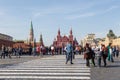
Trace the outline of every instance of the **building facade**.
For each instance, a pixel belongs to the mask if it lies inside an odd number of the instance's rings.
[[[95,34],[89,34],[82,40],[81,41],[81,45],[84,46],[86,45],[86,43],[90,44],[92,46],[96,46],[97,44],[95,38]]]
[[[111,43],[112,43],[113,46],[120,46],[120,38],[118,37],[116,37],[116,36],[112,30],[109,30],[109,31],[105,38],[103,39],[105,40],[100,40],[99,42],[99,46],[101,44],[105,44],[103,45],[108,46],[110,42]]]
[[[69,35],[69,36],[64,35],[63,37],[61,34],[60,30],[59,28],[57,36],[54,40],[53,42],[53,46],[57,48],[61,48],[65,47],[68,42],[71,41],[72,43],[72,45],[76,46],[74,45],[78,45],[78,43],[75,37],[75,39],[74,39],[72,31],[72,29],[70,30]]]
[[[106,46],[110,44],[108,43],[112,43],[113,46],[115,43],[113,43],[115,39],[116,40],[118,38],[111,38],[107,36],[106,36],[105,40],[105,44]]]
[[[10,36],[5,34],[0,33],[0,50],[2,45],[9,46],[11,46],[12,48],[13,44],[13,37]]]

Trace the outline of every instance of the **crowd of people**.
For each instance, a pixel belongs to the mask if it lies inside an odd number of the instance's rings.
[[[86,44],[86,46],[84,48],[84,59],[86,59],[86,66],[90,67],[90,59],[92,63],[95,67],[96,66],[95,61],[96,58],[97,60],[97,66],[100,67],[101,67],[101,63],[102,59],[104,64],[103,65],[105,68],[107,65],[107,61],[114,62],[114,57],[118,57],[119,55],[119,47],[117,46],[112,46],[112,42],[111,44],[110,42],[108,46],[106,46],[103,44],[102,44],[99,46],[97,46],[91,47],[90,44]]]
[[[79,45],[80,46],[73,46],[71,41],[70,40],[64,48],[56,48],[53,46],[47,47],[47,48],[43,46],[31,47],[33,46],[29,47],[29,48],[27,53],[26,54],[28,53],[28,55],[38,56],[41,55],[39,56],[48,55],[57,55],[61,54],[66,55],[66,60],[65,64],[69,63],[67,62],[70,61],[70,64],[73,64],[73,59],[74,59],[76,54],[80,54],[84,55],[84,59],[86,60],[86,66],[90,67],[90,60],[94,66],[98,65],[96,66],[101,67],[101,61],[103,61],[103,66],[106,67],[107,65],[107,61],[114,62],[114,57],[118,57],[119,56],[119,52],[120,48],[117,46],[112,46],[112,42],[111,44],[110,42],[108,46],[106,46],[103,44],[102,44],[98,46],[91,46],[90,44],[86,43],[87,44],[83,47]],[[13,55],[19,58],[23,55],[24,51],[22,47],[20,46],[19,46],[16,48],[8,47],[10,46],[6,47],[5,45],[2,45],[1,52],[0,57],[1,55],[1,59],[5,59],[7,57],[11,59]],[[97,59],[97,64],[95,60],[95,59]]]
[[[83,47],[82,51],[84,55],[84,59],[86,60],[86,66],[90,67],[90,60],[93,66],[95,66],[101,67],[101,61],[103,61],[103,66],[106,67],[107,65],[107,61],[114,62],[114,57],[118,57],[119,55],[119,47],[117,46],[112,46],[112,42],[111,44],[110,42],[108,46],[106,46],[103,44],[102,44],[98,46],[91,46],[90,44],[86,43],[87,44]],[[76,53],[77,52],[76,49],[75,50],[71,43],[70,41],[66,46],[66,64],[67,64],[69,60],[71,65],[72,63],[73,65],[72,59],[74,59],[74,54],[75,56],[74,51]],[[95,59],[97,59],[97,64],[95,60]]]
[[[5,59],[7,57],[11,59],[13,54],[14,56],[15,54],[15,56],[20,58],[20,57],[22,54],[23,50],[21,46],[17,47],[18,48],[13,48],[9,46],[2,45],[0,56],[1,56],[1,59]]]
[[[15,47],[14,48],[9,46],[2,45],[0,52],[1,59],[9,58],[12,59],[12,56],[17,56],[15,57],[19,58],[23,55],[27,55],[32,56],[33,55],[34,56],[38,56],[42,54],[46,54],[45,50],[46,52],[46,48],[44,47],[43,49],[41,46],[37,47],[33,47],[31,46],[27,49],[22,48],[21,46]]]

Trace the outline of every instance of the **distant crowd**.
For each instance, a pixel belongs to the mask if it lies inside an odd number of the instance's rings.
[[[13,48],[9,46],[8,47],[4,45],[3,44],[0,52],[1,59],[5,59],[6,57],[11,59],[13,55],[20,58],[21,54],[22,56],[23,51],[22,47],[14,48]]]
[[[102,44],[99,46],[90,47],[89,43],[88,45],[87,43],[84,50],[84,57],[86,60],[86,66],[90,66],[90,64],[89,60],[91,59],[92,62],[95,67],[95,61],[94,61],[96,57],[97,59],[97,63],[98,67],[101,67],[101,60],[103,60],[104,66],[105,68],[107,64],[107,63],[106,59],[107,60],[111,62],[114,62],[114,57],[118,57],[119,55],[119,50],[120,50],[118,46],[112,46],[112,42],[111,44],[110,42],[108,46],[106,46],[103,44]]]
[[[103,66],[106,67],[107,65],[107,60],[111,62],[114,62],[114,58],[117,57],[118,59],[120,50],[119,46],[112,46],[112,42],[111,44],[110,42],[108,46],[106,46],[103,44],[102,44],[98,46],[97,45],[91,46],[91,44],[86,43],[86,45],[82,48],[82,52],[84,56],[84,58],[86,61],[86,66],[90,67],[90,60],[92,62],[93,66],[96,66],[101,67],[101,61],[103,61]],[[74,50],[72,45],[71,42],[69,42],[66,47],[66,55],[67,53],[66,58],[66,64],[67,64],[69,60],[72,65],[73,63],[72,59],[74,59],[75,53],[74,55]],[[95,59],[97,59],[97,64],[95,60]]]
[[[114,57],[119,57],[119,54],[120,50],[119,46],[112,46],[112,42],[111,44],[110,42],[108,46],[106,46],[103,44],[102,44],[98,46],[97,45],[95,46],[91,46],[91,44],[86,43],[86,45],[84,46],[76,45],[78,46],[74,46],[73,47],[72,42],[69,41],[63,48],[57,48],[53,46],[47,47],[42,46],[32,47],[30,46],[27,52],[25,52],[23,48],[20,46],[16,48],[13,48],[8,46],[8,47],[4,45],[2,45],[0,52],[1,59],[9,58],[12,59],[12,56],[17,56],[15,57],[19,58],[23,55],[41,56],[46,55],[66,55],[66,60],[65,64],[69,63],[68,62],[69,60],[71,64],[73,64],[73,60],[75,57],[75,55],[84,55],[84,57],[83,57],[86,61],[86,66],[90,67],[90,60],[94,66],[98,65],[96,66],[101,67],[101,61],[103,61],[104,65],[102,65],[106,67],[107,65],[107,60],[111,62],[114,62]],[[95,63],[95,59],[97,59],[97,63]]]

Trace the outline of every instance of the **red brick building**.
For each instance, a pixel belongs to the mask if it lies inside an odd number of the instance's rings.
[[[13,44],[13,37],[10,36],[5,34],[0,33],[0,50],[2,45],[9,46],[11,46],[12,48]]]
[[[65,36],[61,36],[60,32],[60,28],[58,31],[58,33],[56,38],[53,42],[53,46],[57,48],[62,48],[66,46],[67,42],[71,41],[73,43],[71,44],[75,46],[79,44],[78,43],[75,37],[73,40],[73,36],[72,29],[70,30],[69,35],[70,36],[63,35]]]

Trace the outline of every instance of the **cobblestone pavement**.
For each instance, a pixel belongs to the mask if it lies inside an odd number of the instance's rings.
[[[90,78],[90,68],[86,67],[85,65],[85,61],[82,57],[84,56],[77,55],[75,60],[73,60],[73,63],[75,64],[69,64],[71,63],[65,64],[65,57],[67,56],[63,55],[55,55],[57,56],[42,57],[44,58],[29,61],[25,62],[12,65],[10,65],[4,68],[0,68],[0,79],[7,80],[25,80],[23,79],[28,80],[44,80],[42,79],[47,80],[89,80]]]
[[[107,67],[103,67],[103,66],[99,68],[100,67],[91,67],[91,80],[120,80],[120,57],[118,58],[114,58],[114,63],[110,62],[107,61]],[[102,64],[103,64],[103,63],[102,62]]]

